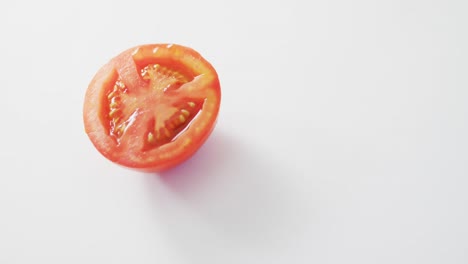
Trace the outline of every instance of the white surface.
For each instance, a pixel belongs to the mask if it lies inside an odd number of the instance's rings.
[[[308,263],[468,263],[468,1],[398,1],[297,1],[131,1],[88,3],[56,1],[5,1],[0,4],[0,82],[2,86],[0,145],[0,263],[168,263],[172,264],[241,263],[245,264]],[[217,68],[222,85],[223,99],[218,125],[211,138],[193,159],[162,177],[127,170],[110,163],[97,153],[83,131],[81,111],[86,88],[97,69],[120,51],[140,43],[177,42],[195,48]]]

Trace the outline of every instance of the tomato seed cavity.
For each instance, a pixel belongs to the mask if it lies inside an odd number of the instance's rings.
[[[154,107],[154,118],[148,123],[147,130],[144,136],[144,145],[143,150],[148,150],[165,144],[173,140],[190,125],[191,121],[198,113],[201,109],[204,101],[199,99],[195,100],[188,98],[177,98],[179,99],[169,105],[161,102],[151,106]],[[128,117],[130,109],[134,114],[138,109],[133,109],[127,104],[121,102],[124,96],[127,103],[129,97],[133,97],[137,98],[138,95],[128,93],[128,90],[122,80],[118,78],[114,86],[109,92],[107,97],[109,110],[108,114],[109,122],[109,134],[119,143],[127,128],[132,122]],[[148,81],[150,90],[141,90],[145,93],[142,97],[149,98],[152,96],[161,96],[168,91],[175,90],[185,83],[192,80],[177,71],[158,64],[151,64],[141,69],[140,74],[143,79]],[[127,106],[127,109],[122,108]]]

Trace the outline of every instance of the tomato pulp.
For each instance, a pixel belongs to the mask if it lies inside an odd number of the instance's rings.
[[[90,83],[86,93],[83,112],[85,131],[96,148],[103,156],[115,163],[131,168],[147,171],[161,171],[179,164],[194,154],[206,140],[214,128],[219,110],[221,94],[218,76],[212,65],[193,49],[175,44],[150,44],[135,47],[125,51],[112,59],[99,70]]]

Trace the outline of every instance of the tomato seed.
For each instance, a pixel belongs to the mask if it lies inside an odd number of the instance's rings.
[[[179,115],[179,121],[182,123],[184,123],[186,120],[184,116],[183,115]]]
[[[149,132],[147,138],[148,142],[150,143],[154,143],[155,139],[153,133],[151,132]]]
[[[164,128],[164,130],[165,136],[169,138],[171,136],[171,132],[166,128]]]
[[[120,117],[116,117],[112,119],[112,124],[114,127],[117,126],[118,122],[120,121]]]
[[[113,118],[115,116],[119,113],[120,113],[120,109],[116,108],[113,108],[109,113],[109,117]]]
[[[115,85],[117,88],[124,89],[125,88],[125,84],[120,80],[118,80]]]
[[[185,109],[181,109],[181,113],[186,117],[190,116],[190,112]]]
[[[114,101],[116,100],[112,101],[111,101],[110,105],[109,105],[111,109],[114,109],[118,107],[118,103],[116,102]]]
[[[123,124],[122,124],[118,126],[114,131],[119,137],[122,136],[125,130],[126,126]]]
[[[118,91],[113,90],[115,91],[111,91],[113,92],[109,93],[108,98],[110,100],[116,96],[117,92]]]

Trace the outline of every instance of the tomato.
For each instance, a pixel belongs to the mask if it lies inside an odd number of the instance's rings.
[[[151,44],[138,46],[125,51],[112,59],[99,70],[90,83],[86,92],[83,113],[85,131],[98,151],[109,160],[126,167],[147,171],[161,171],[172,167],[191,157],[202,145],[211,133],[215,125],[219,110],[221,97],[220,84],[216,70],[200,54],[190,48],[173,44]]]

